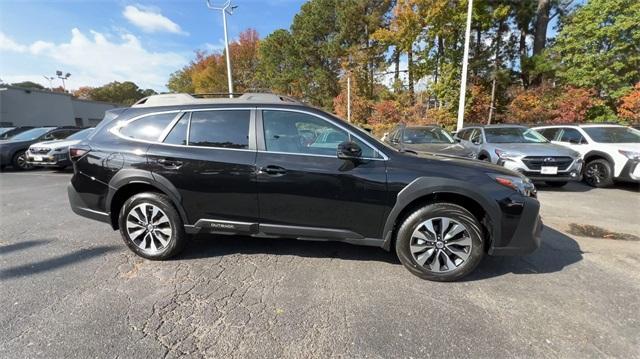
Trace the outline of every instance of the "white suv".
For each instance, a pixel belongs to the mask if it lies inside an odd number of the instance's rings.
[[[600,124],[581,124],[577,125],[558,125],[533,127],[539,132],[554,143],[566,146],[580,153],[585,162],[584,171],[584,180],[590,185],[596,187],[606,187],[612,185],[614,181],[623,181],[640,182],[640,131],[620,125]]]

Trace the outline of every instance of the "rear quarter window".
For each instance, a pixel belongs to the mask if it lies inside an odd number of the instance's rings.
[[[150,141],[156,141],[165,129],[176,116],[176,113],[164,113],[162,114],[154,114],[139,118],[128,123],[119,129],[119,133],[124,136],[134,139]]]

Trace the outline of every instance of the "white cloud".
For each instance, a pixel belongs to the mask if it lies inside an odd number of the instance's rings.
[[[19,51],[35,56],[38,64],[49,63],[46,68],[51,68],[51,72],[60,69],[73,74],[68,82],[68,88],[76,88],[82,86],[99,86],[112,81],[132,81],[144,88],[164,89],[168,75],[188,62],[187,58],[180,53],[170,52],[153,52],[144,48],[137,37],[131,34],[124,34],[120,36],[120,41],[111,41],[102,33],[91,31],[91,37],[86,35],[75,27],[71,32],[71,38],[69,42],[56,44],[51,42],[37,41],[29,46],[19,44],[0,33],[0,53],[6,51]],[[5,68],[2,78],[6,81],[10,78],[42,78],[42,75],[8,73]]]
[[[173,21],[152,9],[139,6],[127,5],[123,12],[123,16],[131,23],[144,31],[149,33],[158,32],[167,32],[181,34],[186,34],[186,32],[182,31],[181,27]]]
[[[0,32],[0,50],[14,52],[25,52],[27,49],[27,47],[23,45],[17,44],[14,40],[7,36],[2,32]]]

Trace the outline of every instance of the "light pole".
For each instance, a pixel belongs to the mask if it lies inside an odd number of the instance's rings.
[[[63,72],[59,70],[56,71],[56,76],[60,79],[62,80],[63,85],[63,89],[66,93],[66,87],[65,80],[66,80],[72,75],[69,73],[67,73],[63,75]]]
[[[51,77],[44,75],[42,76],[48,81],[50,86],[49,87],[50,90],[53,90],[52,81],[56,78],[52,76]]]
[[[467,72],[468,61],[469,45],[470,32],[472,12],[473,0],[468,0],[468,9],[466,26],[465,37],[464,51],[463,60],[463,64],[461,76],[461,85],[459,103],[457,121],[457,130],[459,131],[463,126],[465,99],[466,92]]]
[[[237,6],[231,6],[231,0],[227,0],[220,6],[215,6],[211,4],[211,0],[206,0],[207,8],[215,10],[219,10],[222,12],[223,22],[224,37],[226,56],[226,61],[228,78],[228,82],[229,98],[233,98],[233,84],[231,68],[231,64],[229,48],[228,41],[227,29],[226,14],[232,15],[234,10]]]

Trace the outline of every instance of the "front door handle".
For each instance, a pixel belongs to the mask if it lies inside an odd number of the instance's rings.
[[[178,169],[183,165],[182,161],[164,158],[162,158],[157,161],[160,165],[166,168],[173,169]]]
[[[283,168],[278,166],[268,165],[270,166],[262,167],[259,169],[259,173],[263,173],[274,176],[280,176],[286,174],[287,170]]]

